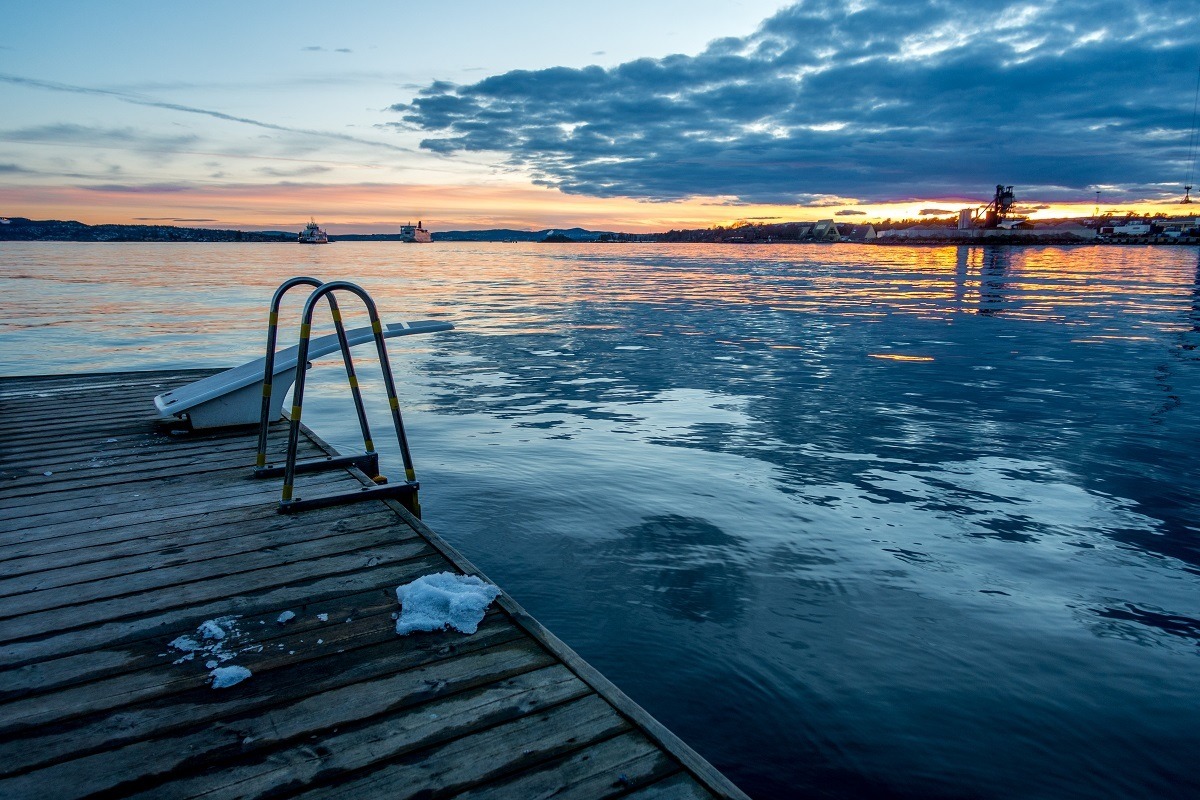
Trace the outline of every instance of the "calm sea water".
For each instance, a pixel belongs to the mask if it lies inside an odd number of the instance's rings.
[[[1195,467],[1200,401],[1200,252],[1193,248],[932,248],[332,244],[328,247],[41,243],[0,245],[0,374],[232,365],[261,355],[265,305],[276,283],[298,273],[359,282],[373,293],[388,320],[446,318],[459,325],[454,333],[391,341],[427,520],[550,628],[757,798],[854,793],[894,797],[1050,798],[1179,796],[1200,791],[1194,759],[1200,750],[1200,478]],[[353,449],[357,430],[332,360],[312,372],[304,419],[334,443]],[[375,402],[377,441],[388,431],[384,407]]]

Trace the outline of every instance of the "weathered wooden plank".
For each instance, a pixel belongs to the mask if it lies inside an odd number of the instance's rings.
[[[317,509],[294,518],[279,514],[271,508],[257,514],[236,518],[237,527],[228,526],[207,516],[198,517],[200,524],[193,528],[169,534],[151,534],[123,540],[98,542],[89,533],[49,540],[59,549],[1,561],[0,572],[14,578],[37,572],[65,571],[72,572],[71,568],[100,561],[112,561],[114,574],[135,570],[128,559],[139,557],[158,560],[153,566],[170,566],[184,558],[188,548],[199,545],[219,546],[216,543],[229,542],[230,552],[236,552],[247,546],[238,541],[245,537],[272,535],[280,542],[287,541],[302,539],[316,529],[335,533],[396,525],[394,513],[375,504],[352,504],[348,506]],[[398,538],[406,538],[406,526],[397,526]],[[7,548],[0,548],[1,556]]]
[[[111,422],[133,413],[143,416],[158,414],[151,395],[144,389],[118,390],[98,396],[94,394],[67,398],[31,398],[0,403],[0,427],[7,432],[24,428],[56,427],[60,425],[88,420],[94,422]]]
[[[12,668],[0,669],[0,703],[10,702],[36,694],[43,694],[80,683],[108,681],[117,677],[160,665],[167,640],[157,628],[154,633],[141,639],[129,639],[98,645],[81,653],[43,659]],[[397,604],[393,586],[385,583],[365,591],[326,598],[285,608],[275,608],[248,615],[234,615],[252,629],[257,642],[272,646],[284,636],[308,634],[326,626],[394,612]],[[285,625],[277,624],[278,615],[288,609],[297,615]],[[169,630],[187,626],[176,625]]]
[[[116,436],[145,433],[158,427],[158,419],[152,410],[147,410],[145,414],[137,418],[117,419],[107,423],[97,423],[90,421],[68,421],[50,427],[36,428],[24,433],[4,436],[4,453],[23,450],[39,446],[51,446],[74,445],[99,441]],[[186,425],[179,423],[175,426],[185,430]],[[170,430],[170,426],[165,426],[163,430]]]
[[[260,547],[237,553],[208,553],[207,557],[174,565],[125,573],[109,574],[110,562],[99,562],[84,570],[86,581],[59,585],[39,586],[0,597],[0,617],[12,617],[49,609],[86,604],[134,595],[160,589],[169,589],[193,582],[221,576],[231,576],[264,568],[352,552],[391,544],[395,541],[376,530],[369,530],[318,536],[288,543],[266,542]]]
[[[102,505],[127,504],[129,500],[138,498],[149,500],[156,496],[170,498],[182,493],[198,495],[205,491],[220,492],[239,487],[261,487],[282,484],[281,479],[259,480],[253,476],[253,452],[243,454],[234,462],[210,455],[191,459],[192,469],[182,462],[177,469],[170,471],[132,469],[126,483],[96,487],[79,486],[68,493],[44,493],[13,498],[0,506],[0,520],[44,514],[69,508],[72,502],[91,507]],[[297,448],[300,460],[327,460],[311,446]],[[225,466],[220,469],[207,469],[213,460]],[[305,473],[298,477],[298,485],[312,473]]]
[[[75,390],[83,386],[88,391],[139,384],[160,383],[182,385],[222,371],[218,368],[184,368],[175,370],[165,369],[112,372],[71,372],[46,375],[8,376],[0,378],[0,400],[30,392],[47,392],[58,387],[65,387]]]
[[[102,530],[134,524],[195,515],[211,511],[251,507],[277,499],[278,486],[271,486],[270,481],[253,484],[262,488],[253,493],[172,503],[169,499],[157,498],[146,503],[146,508],[116,512],[99,508],[94,516],[83,509],[77,518],[62,520],[56,518],[49,521],[39,518],[35,525],[24,525],[17,521],[0,521],[0,545],[13,541],[52,538],[89,530]],[[351,488],[359,485],[343,476],[330,474],[305,477],[305,483],[297,485],[297,498],[310,491],[315,495],[325,488],[340,486]]]
[[[117,506],[129,511],[156,507],[177,502],[180,497],[195,497],[210,493],[229,497],[242,494],[267,492],[281,484],[281,479],[261,480],[254,477],[251,468],[167,475],[145,475],[139,480],[120,487],[82,488],[65,495],[48,495],[17,500],[0,507],[0,527],[19,518],[31,527],[74,518],[81,506],[87,508],[92,517],[101,515],[106,507]]]
[[[64,423],[90,416],[106,410],[132,409],[136,408],[154,415],[159,414],[153,402],[154,396],[171,388],[167,383],[145,383],[140,385],[122,386],[96,390],[47,390],[27,393],[18,397],[10,392],[0,403],[0,417],[9,425],[24,417],[40,424],[51,425]]]
[[[551,665],[456,695],[423,703],[409,713],[395,713],[406,710],[401,682],[393,679],[354,686],[353,703],[357,715],[339,722],[336,732],[322,736],[318,747],[293,747],[275,752],[251,753],[245,747],[234,764],[210,764],[205,771],[158,786],[133,797],[188,798],[201,795],[208,800],[277,796],[282,787],[290,794],[321,783],[330,783],[381,760],[464,736],[478,729],[506,722],[589,694],[591,690],[561,665]],[[260,718],[254,724],[270,732],[251,745],[268,746],[279,743],[280,733],[296,727],[292,708],[278,721]]]
[[[0,741],[0,774],[11,776],[0,780],[0,797],[79,797],[127,786],[122,793],[152,779],[195,766],[207,753],[236,751],[299,738],[360,719],[355,707],[360,691],[385,700],[392,708],[403,708],[489,684],[553,664],[553,660],[531,640],[494,642],[510,634],[501,629],[491,635],[431,634],[420,643],[402,642],[330,657],[256,676],[224,691],[202,688],[170,698],[172,702],[137,706],[77,728],[41,737],[27,737],[19,748]],[[271,711],[260,725],[263,713],[284,699],[286,712]],[[202,724],[220,718],[222,725]]]
[[[93,456],[99,459],[128,456],[148,456],[157,454],[149,451],[174,448],[181,452],[189,449],[188,445],[200,445],[191,449],[208,449],[230,444],[249,449],[255,443],[241,430],[226,430],[214,431],[202,436],[193,432],[172,434],[171,429],[157,426],[147,426],[132,432],[115,435],[101,429],[93,436],[78,437],[44,444],[35,451],[25,448],[13,448],[6,444],[2,454],[4,467],[15,468],[13,460],[21,458],[36,458],[45,461],[51,457],[63,460]]]
[[[256,442],[245,429],[224,429],[199,435],[181,428],[163,428],[147,426],[124,433],[108,431],[37,443],[33,446],[13,447],[9,440],[0,445],[0,467],[12,473],[33,462],[39,466],[63,463],[76,463],[82,459],[94,458],[99,461],[115,457],[148,457],[157,455],[156,451],[175,448],[177,452],[186,452],[188,445],[201,445],[194,450],[201,451],[229,443],[253,451]],[[171,430],[181,430],[173,435]]]
[[[67,551],[83,547],[103,547],[143,539],[147,541],[169,540],[176,535],[187,535],[211,526],[253,524],[265,519],[278,519],[277,502],[264,502],[259,505],[207,511],[110,528],[69,532],[53,528],[36,536],[27,530],[21,537],[0,537],[0,564],[9,559],[27,558]],[[350,510],[346,516],[355,516],[357,511],[364,506],[352,505],[341,508]],[[340,484],[342,479],[335,477],[330,484],[319,484],[318,488]],[[316,509],[301,516],[306,519],[319,511],[325,513],[325,509]]]
[[[422,541],[378,545],[346,553],[342,553],[255,570],[228,577],[220,577],[187,583],[179,586],[152,590],[135,595],[37,611],[0,620],[0,641],[6,642],[41,636],[141,615],[148,608],[173,608],[214,601],[237,594],[247,588],[265,589],[285,585],[290,581],[309,579],[353,571],[379,563],[407,561],[427,556],[432,550]]]
[[[680,765],[638,732],[629,732],[511,777],[477,787],[455,796],[455,800],[600,800],[604,798],[623,796],[629,791],[663,779],[681,770]]]
[[[152,455],[156,450],[169,448],[175,445],[200,442],[209,444],[238,441],[253,453],[255,443],[253,437],[257,433],[244,429],[224,429],[219,431],[196,433],[181,427],[161,427],[150,421],[143,421],[123,428],[101,428],[97,434],[96,429],[41,436],[16,438],[6,437],[0,447],[0,468],[13,472],[34,461],[40,464],[114,455]]]
[[[594,742],[609,738],[628,729],[628,723],[599,696],[589,695],[580,699],[457,739],[444,745],[407,754],[387,765],[361,777],[298,795],[305,798],[357,798],[376,796],[395,799],[449,795],[526,768]]]
[[[92,554],[107,556],[61,566],[63,553],[40,559],[36,569],[21,573],[4,570],[11,577],[0,578],[0,598],[23,593],[45,592],[49,590],[79,586],[80,599],[95,592],[93,585],[96,581],[117,579],[153,571],[166,575],[163,570],[176,570],[204,562],[237,559],[236,566],[240,568],[250,563],[246,557],[331,537],[353,535],[371,535],[375,541],[394,541],[416,537],[415,532],[403,537],[378,533],[378,529],[388,527],[388,521],[380,520],[375,526],[355,526],[353,531],[332,531],[327,523],[293,526],[282,532],[248,533],[228,538],[229,530],[218,529],[215,533],[224,537],[216,540],[202,541],[145,553],[120,557],[110,553],[97,552]],[[84,548],[95,552],[99,548]]]
[[[65,397],[102,398],[136,391],[140,397],[152,397],[157,393],[186,385],[216,372],[207,370],[182,370],[148,373],[110,373],[106,376],[96,374],[89,376],[77,376],[70,374],[54,376],[42,376],[39,380],[0,378],[0,406],[35,399],[43,401]]]
[[[102,677],[88,683],[18,699],[6,700],[0,707],[0,735],[11,729],[29,730],[72,717],[98,713],[209,685],[205,655],[191,656],[162,643],[150,668]],[[337,615],[316,626],[281,625],[276,619],[250,620],[240,618],[226,624],[235,628],[226,649],[237,654],[235,663],[251,669],[256,676],[278,668],[323,657],[329,652],[339,652],[393,640],[396,636],[391,612],[399,605],[394,601],[386,607],[353,617],[340,617],[346,611],[334,610]],[[200,636],[193,629],[180,635]]]
[[[93,433],[98,430],[127,429],[155,424],[156,417],[152,408],[148,409],[143,401],[138,403],[114,403],[93,408],[86,413],[74,414],[67,420],[7,409],[0,409],[0,435],[5,438],[7,448],[11,448],[11,443],[35,440],[51,443],[65,442],[73,439],[76,432]]]
[[[151,701],[173,702],[168,696],[210,686],[210,657],[202,653],[192,657],[156,638],[156,651],[150,659],[150,647],[144,648],[143,668],[100,676],[91,681],[10,700],[0,706],[0,736],[22,731],[47,730],[51,722],[74,726],[70,719],[107,713],[126,706],[145,705]],[[250,669],[256,677],[304,663],[341,655],[363,648],[393,644],[397,638],[393,614],[398,605],[393,594],[390,603],[376,602],[370,612],[351,616],[347,604],[324,603],[326,619],[306,619],[307,624],[297,624],[298,617],[283,625],[271,619],[220,618],[231,632],[225,651],[237,654],[232,662]],[[501,612],[492,611],[479,626],[485,632],[472,647],[514,639],[503,631],[516,631]],[[179,634],[200,637],[195,628]]]
[[[368,559],[367,568],[331,575],[295,575],[287,583],[263,586],[248,582],[240,592],[195,605],[164,610],[148,608],[145,613],[73,630],[69,628],[39,637],[0,644],[0,667],[19,668],[43,660],[87,652],[95,649],[125,645],[132,647],[156,635],[172,634],[164,641],[170,641],[178,628],[194,628],[206,619],[232,614],[241,614],[246,616],[278,614],[282,610],[297,609],[384,586],[396,586],[421,576],[451,568],[440,554],[405,562],[380,562],[373,567]]]
[[[10,376],[0,378],[0,400],[7,400],[31,394],[41,394],[68,393],[82,391],[110,391],[130,386],[162,384],[169,388],[183,385],[222,371],[220,368],[183,368],[110,372],[67,372],[48,375]]]
[[[0,503],[7,505],[37,504],[39,498],[54,499],[55,495],[106,488],[113,490],[150,478],[186,475],[198,475],[210,472],[253,469],[254,453],[240,448],[227,453],[215,452],[199,464],[182,454],[153,459],[124,459],[118,465],[108,461],[102,466],[80,462],[62,465],[55,469],[34,473],[31,469],[24,475],[0,479]],[[299,458],[309,457],[302,452],[307,448],[299,448]]]
[[[148,474],[174,474],[251,466],[255,460],[256,446],[244,438],[225,442],[195,442],[190,447],[184,442],[177,442],[160,450],[151,450],[144,447],[111,451],[99,456],[94,449],[59,460],[52,460],[40,453],[20,467],[7,470],[0,482],[0,498],[17,497],[33,494],[46,494],[91,486],[110,485],[137,480]],[[286,432],[273,431],[268,441],[268,461],[283,463],[287,439]],[[302,438],[297,452],[301,458],[317,457],[325,455]]]

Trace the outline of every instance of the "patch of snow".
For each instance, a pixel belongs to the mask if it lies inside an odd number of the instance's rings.
[[[210,660],[205,663],[205,667],[208,669],[214,669],[219,666],[220,662],[214,659],[215,660]]]
[[[45,471],[43,474],[43,475],[48,477],[53,475],[53,472],[51,471]]]
[[[248,678],[252,675],[251,671],[245,667],[237,666],[230,666],[226,667],[219,667],[211,671],[212,683],[212,688],[217,689],[226,688],[235,685]]]
[[[237,616],[226,616],[204,621],[196,630],[194,634],[180,636],[170,642],[169,647],[184,654],[172,663],[178,664],[193,660],[198,655],[206,658],[206,664],[210,669],[221,663],[231,660],[237,656],[236,642],[243,637],[236,625]]]
[[[328,621],[329,617],[329,613],[321,613],[317,615],[318,621],[324,622]]]
[[[289,610],[281,613],[277,619],[278,624],[285,624],[289,622],[296,617],[295,613]]]
[[[219,641],[225,639],[228,634],[221,624],[219,620],[206,620],[198,629],[198,631],[204,639]]]
[[[202,649],[203,645],[188,635],[183,635],[170,642],[169,646],[175,649],[185,652],[189,652]]]
[[[422,577],[397,588],[396,593],[402,608],[396,626],[397,635],[405,635],[414,631],[434,631],[452,628],[466,634],[475,634],[490,604],[500,593],[499,589],[475,576],[459,575],[447,572]]]

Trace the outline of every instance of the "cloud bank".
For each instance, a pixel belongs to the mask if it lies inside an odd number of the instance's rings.
[[[575,194],[665,201],[703,196],[758,203],[807,203],[833,196],[876,202],[935,197],[989,197],[994,183],[1016,184],[1023,199],[1088,201],[1099,188],[1110,201],[1182,195],[1200,48],[1200,6],[1191,0],[1149,3],[1065,0],[1038,3],[923,0],[806,0],[769,17],[752,36],[714,41],[703,53],[633,61],[613,67],[557,68],[503,73],[465,86],[435,81],[411,102],[392,105],[403,121],[394,124],[428,133],[421,146],[437,153],[500,152],[512,166],[530,172],[537,183]]]

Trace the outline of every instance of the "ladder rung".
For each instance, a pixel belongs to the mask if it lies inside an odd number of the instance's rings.
[[[419,488],[419,482],[410,482],[369,486],[364,486],[358,491],[346,492],[314,498],[297,498],[279,503],[279,512],[284,514],[373,499],[398,499],[403,501],[414,496]]]
[[[345,467],[357,467],[371,477],[379,474],[379,461],[377,452],[353,455],[333,456],[296,462],[295,467],[295,473],[308,473],[325,471]],[[282,477],[285,473],[285,466],[268,465],[263,467],[256,467],[254,471],[254,477],[261,478]]]

